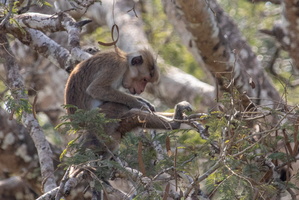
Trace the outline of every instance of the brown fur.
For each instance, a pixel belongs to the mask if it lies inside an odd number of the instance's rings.
[[[106,124],[104,128],[106,134],[110,136],[110,138],[97,136],[93,133],[89,132],[85,134],[82,140],[82,146],[87,147],[92,149],[96,149],[97,153],[104,156],[104,158],[111,156],[107,151],[106,148],[109,148],[112,153],[119,148],[118,147],[124,134],[137,128],[158,129],[171,130],[180,128],[180,122],[176,120],[181,120],[185,117],[183,115],[184,111],[191,111],[191,105],[187,102],[184,101],[179,103],[175,107],[175,113],[173,114],[173,118],[168,118],[163,116],[163,113],[156,114],[153,112],[137,109],[130,109],[126,106],[122,104],[110,102],[105,103],[100,106],[100,112],[103,112],[107,118],[115,119],[119,119],[119,121]]]
[[[81,144],[86,147],[98,150],[98,153],[107,157],[107,153],[106,146],[112,151],[117,149],[123,134],[138,127],[157,129],[165,129],[169,130],[179,128],[180,123],[168,118],[153,113],[154,107],[144,99],[118,91],[118,87],[121,85],[130,90],[131,94],[143,92],[147,82],[154,82],[158,80],[159,74],[152,55],[148,50],[142,50],[135,53],[127,54],[118,49],[115,51],[111,51],[101,52],[78,64],[71,73],[66,85],[65,94],[65,104],[75,105],[80,109],[89,110],[95,108],[94,100],[101,101],[99,107],[101,112],[105,113],[107,118],[116,119],[120,119],[120,121],[106,124],[104,128],[105,132],[110,138],[98,136],[90,131],[84,135]],[[174,119],[183,119],[183,111],[192,109],[188,102],[181,102],[176,107],[174,115]],[[72,114],[75,112],[75,108],[69,108],[67,113]]]
[[[123,104],[131,108],[141,108],[146,106],[144,102],[140,101],[134,96],[121,92],[117,89],[127,80],[131,79],[132,83],[130,86],[135,83],[138,84],[139,79],[147,78],[149,82],[154,82],[158,80],[159,74],[152,55],[149,51],[145,50],[140,51],[134,54],[141,55],[143,59],[143,64],[140,66],[131,66],[130,64],[133,54],[127,54],[119,49],[117,52],[113,51],[100,52],[88,59],[78,64],[71,73],[66,85],[65,94],[65,104],[75,105],[80,109],[88,110],[92,108],[91,105],[93,99],[105,102],[113,102]],[[130,71],[138,71],[138,77],[130,77]],[[68,109],[68,113],[74,113],[75,109]]]

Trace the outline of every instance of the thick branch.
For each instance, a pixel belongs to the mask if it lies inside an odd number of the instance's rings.
[[[26,112],[24,109],[22,117],[22,121],[25,126],[29,132],[33,140],[35,145],[38,152],[41,171],[42,177],[44,181],[44,186],[43,188],[45,192],[49,191],[55,187],[56,187],[55,179],[54,174],[54,170],[52,158],[53,154],[42,130],[37,121],[32,113]],[[12,53],[8,44],[8,41],[5,34],[0,34],[0,45],[1,43],[0,52],[1,58],[5,58],[4,63],[7,75],[7,83],[16,102],[20,102],[22,100],[28,100],[28,96],[25,93],[24,85],[23,83],[23,79],[19,72],[19,68]]]
[[[292,58],[294,66],[298,69],[299,69],[299,41],[298,36],[299,32],[298,27],[298,19],[299,5],[297,0],[284,0],[283,2],[282,0],[283,10],[283,21],[282,26],[285,34],[283,38],[280,40],[287,41],[286,44],[287,42],[289,48],[287,50],[289,53],[291,58]]]
[[[261,63],[257,61],[256,57],[246,42],[242,38],[236,26],[224,13],[217,3],[213,0],[209,1],[199,0],[195,0],[186,2],[180,0],[174,1],[163,1],[166,13],[174,26],[179,33],[183,41],[196,58],[200,57],[209,71],[215,76],[222,90],[227,90],[227,80],[234,80],[234,86],[238,89],[240,93],[246,92],[248,96],[258,104],[276,106],[280,101],[280,97],[278,93],[272,85],[261,67]],[[247,107],[250,103],[247,98],[243,98],[243,107]],[[256,86],[254,89],[249,83],[252,78]]]
[[[25,13],[27,14],[17,15],[14,19],[16,23],[6,23],[2,31],[3,32],[7,32],[11,34],[25,44],[36,50],[39,53],[50,60],[54,64],[59,67],[63,69],[67,68],[72,66],[75,62],[84,60],[90,57],[91,55],[80,49],[80,34],[82,26],[91,21],[74,22],[76,21],[68,15],[64,13],[60,13],[57,15],[48,15],[36,13]],[[60,31],[67,31],[68,35],[68,46],[71,47],[70,51],[58,44],[47,36],[44,32],[58,32]]]
[[[14,27],[8,28],[8,32],[12,34],[15,38],[18,38],[22,43],[27,45],[34,49],[40,54],[46,58],[47,58],[55,65],[63,69],[66,65],[66,61],[70,55],[69,51],[63,47],[58,44],[53,40],[40,31],[33,29],[29,28],[25,28],[22,30],[18,28]]]

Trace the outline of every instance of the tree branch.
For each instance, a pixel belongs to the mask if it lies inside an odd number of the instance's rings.
[[[44,134],[38,122],[34,117],[33,114],[25,110],[24,109],[22,117],[22,122],[29,132],[33,140],[37,150],[39,156],[39,160],[40,164],[42,177],[44,182],[43,189],[46,192],[56,187],[55,179],[54,174],[54,168],[52,159],[53,155],[49,144],[46,139]],[[22,100],[28,101],[28,97],[25,93],[25,87],[24,89],[23,79],[19,72],[19,68],[11,51],[9,45],[6,35],[0,33],[0,54],[2,58],[5,58],[4,65],[6,70],[7,76],[7,83],[14,98],[17,104]]]
[[[65,13],[59,13],[56,15],[48,15],[37,13],[27,13],[25,14],[17,15],[14,17],[15,23],[6,23],[2,32],[7,32],[11,34],[25,44],[36,50],[39,53],[50,60],[53,64],[63,69],[71,68],[76,64],[73,64],[86,59],[92,56],[80,48],[80,35],[81,29],[85,24],[90,22],[90,20],[86,20],[79,22],[77,22],[71,17]],[[70,47],[70,51],[58,44],[53,40],[48,37],[45,33],[48,32],[57,32],[59,31],[67,31],[68,35],[68,46]]]

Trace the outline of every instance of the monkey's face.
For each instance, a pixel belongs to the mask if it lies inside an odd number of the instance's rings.
[[[144,91],[146,86],[148,82],[155,82],[158,80],[159,74],[152,55],[149,51],[145,50],[142,50],[137,53],[129,54],[128,55],[128,68],[123,78],[123,87],[129,90],[131,94],[140,94]]]
[[[131,94],[140,94],[144,91],[146,86],[148,82],[146,78],[142,79],[144,80],[136,80],[132,82],[132,86],[133,87],[129,88]]]
[[[142,74],[139,78],[139,76],[135,77],[128,76],[124,77],[123,83],[123,87],[129,90],[131,94],[140,94],[144,91],[146,86],[150,79],[148,76],[142,76]]]

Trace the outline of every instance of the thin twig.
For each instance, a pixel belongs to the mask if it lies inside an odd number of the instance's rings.
[[[8,3],[9,7],[9,11],[2,21],[1,21],[0,25],[0,29],[4,29],[3,28],[9,19],[12,14],[13,4],[14,6],[14,0],[9,0],[9,5]]]

